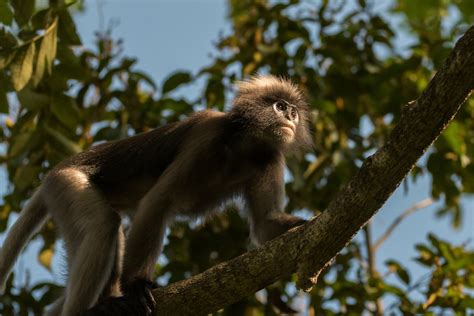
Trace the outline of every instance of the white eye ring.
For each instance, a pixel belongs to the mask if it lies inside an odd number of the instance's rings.
[[[274,110],[279,112],[283,112],[287,110],[288,106],[284,101],[280,100],[276,102],[273,105]]]

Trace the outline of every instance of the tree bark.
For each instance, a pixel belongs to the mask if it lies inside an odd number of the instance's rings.
[[[248,296],[282,278],[297,271],[299,287],[308,291],[316,282],[319,274],[339,252],[382,206],[430,145],[434,142],[470,95],[474,87],[474,27],[471,27],[457,43],[443,66],[430,82],[418,100],[411,102],[404,107],[400,121],[390,135],[386,144],[366,160],[356,175],[337,195],[324,212],[304,225],[296,228],[254,250],[226,262],[219,264],[208,270],[189,279],[175,283],[153,291],[158,304],[156,315],[200,315],[215,311]]]

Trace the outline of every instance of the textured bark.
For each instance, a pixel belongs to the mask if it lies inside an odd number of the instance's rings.
[[[430,145],[434,142],[470,95],[474,87],[474,27],[471,27],[458,42],[445,63],[432,80],[418,100],[405,106],[400,121],[391,134],[386,144],[372,156],[368,158],[355,176],[338,194],[330,204],[327,210],[303,226],[296,228],[256,249],[229,261],[220,264],[196,276],[153,291],[158,303],[156,315],[180,315],[185,314],[198,315],[210,313],[250,295],[280,279],[296,272],[298,276],[298,287],[308,291],[316,282],[318,274],[324,269],[365,223],[378,211]]]

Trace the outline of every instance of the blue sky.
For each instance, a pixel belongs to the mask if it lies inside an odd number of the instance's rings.
[[[86,47],[93,47],[94,33],[101,27],[99,11],[103,13],[102,24],[106,25],[112,20],[116,25],[112,34],[123,39],[125,55],[138,57],[137,68],[146,72],[159,83],[171,73],[178,70],[189,70],[194,72],[211,61],[210,55],[214,50],[213,44],[217,39],[220,31],[228,30],[229,26],[226,20],[226,10],[225,1],[211,0],[171,0],[167,1],[112,0],[108,1],[88,1],[86,11],[77,15],[75,19],[80,34]],[[447,219],[436,219],[434,213],[439,207],[439,203],[415,213],[405,220],[382,246],[376,259],[380,267],[387,258],[395,258],[408,266],[415,277],[420,275],[423,271],[411,260],[415,255],[413,244],[425,241],[428,232],[433,232],[441,238],[460,243],[472,240],[468,247],[473,248],[474,238],[474,198],[463,198],[465,219],[460,230],[453,230]],[[397,190],[373,220],[373,234],[376,239],[396,217],[413,204],[430,196],[430,180],[428,176],[423,176],[415,183],[408,182],[410,189],[406,195],[403,191],[403,186]],[[46,279],[60,282],[63,278],[63,267],[61,259],[57,257],[53,276],[36,263],[36,255],[41,243],[36,242],[31,244],[15,266],[15,271],[20,272],[20,282],[25,278],[24,267],[32,268],[32,282]],[[0,197],[5,190],[7,182],[5,177],[4,170],[0,170]]]

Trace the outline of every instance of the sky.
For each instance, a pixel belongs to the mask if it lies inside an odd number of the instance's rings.
[[[76,25],[86,47],[93,47],[94,33],[110,23],[115,25],[112,36],[124,39],[124,55],[137,57],[138,61],[136,68],[145,71],[160,84],[170,73],[180,70],[196,71],[211,62],[210,54],[215,51],[213,43],[217,41],[219,33],[231,29],[226,19],[226,10],[225,1],[215,0],[170,0],[166,1],[122,0],[110,0],[108,1],[87,1],[86,11],[75,16]],[[434,214],[441,204],[437,203],[415,213],[403,221],[381,248],[377,256],[377,265],[382,268],[384,260],[395,258],[406,265],[415,278],[424,272],[412,259],[415,255],[414,244],[426,241],[427,232],[434,232],[439,238],[462,244],[470,239],[469,247],[473,249],[474,239],[474,198],[463,198],[465,219],[460,230],[453,230],[448,219],[436,219]],[[375,239],[383,233],[391,222],[406,209],[414,204],[430,196],[430,176],[421,176],[416,183],[408,182],[410,190],[405,194],[402,185],[372,220],[373,234]],[[56,255],[53,275],[38,265],[36,258],[41,242],[32,242],[14,267],[20,283],[26,278],[25,267],[31,270],[32,284],[39,280],[51,280],[62,283],[64,272],[63,260]],[[4,170],[0,168],[0,197],[5,193],[7,183]],[[401,43],[408,40],[401,37]]]

